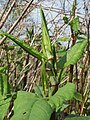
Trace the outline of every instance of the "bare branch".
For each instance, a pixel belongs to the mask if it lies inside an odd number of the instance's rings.
[[[2,19],[5,12],[7,8],[10,1],[11,0],[8,0],[6,4],[5,5],[4,9],[0,17],[0,22],[1,20]]]
[[[30,1],[23,11],[19,18],[17,19],[13,25],[9,30],[7,33],[11,33],[16,26],[20,21],[24,15],[27,11],[31,4],[32,4],[33,0],[30,0]],[[0,42],[0,45],[3,44],[3,43],[6,39],[8,37],[4,36]]]
[[[14,0],[12,4],[11,5],[11,6],[8,11],[4,18],[2,19],[0,25],[0,30],[2,28],[7,19],[13,8],[15,4],[16,0]]]

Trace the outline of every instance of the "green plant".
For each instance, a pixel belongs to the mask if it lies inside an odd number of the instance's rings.
[[[23,120],[21,119],[28,120],[46,120],[53,119],[49,117],[51,117],[52,113],[54,118],[55,118],[55,116],[54,112],[56,112],[62,108],[62,106],[64,103],[68,105],[68,100],[70,100],[74,98],[75,96],[75,85],[72,83],[67,83],[61,88],[59,88],[59,84],[60,86],[62,76],[65,69],[66,68],[71,65],[75,65],[81,58],[83,54],[84,50],[87,45],[87,41],[86,40],[77,42],[77,43],[70,48],[70,50],[66,51],[64,55],[60,58],[59,56],[57,59],[57,54],[55,46],[55,44],[51,43],[50,37],[49,36],[49,32],[47,26],[47,25],[44,14],[42,8],[41,9],[42,27],[42,53],[36,50],[24,42],[12,36],[12,35],[5,32],[1,31],[1,35],[5,35],[6,36],[13,41],[18,45],[25,51],[30,55],[31,55],[41,61],[41,74],[42,84],[40,87],[44,89],[40,90],[39,88],[39,92],[40,94],[33,93],[29,93],[22,91],[17,92],[17,95],[14,106],[14,114],[11,120]],[[70,24],[72,28],[75,32],[78,32],[79,23],[78,18],[75,18]],[[5,115],[1,115],[2,118]],[[3,87],[2,85],[1,90]],[[76,25],[74,24],[77,23]],[[22,100],[23,98],[23,102]]]
[[[54,96],[52,96],[49,98],[45,98],[38,96],[33,93],[23,92],[25,91],[19,91],[17,94],[17,99],[15,100],[14,111],[14,116],[10,119],[13,120],[20,120],[24,119],[27,120],[25,119],[30,120],[43,120],[41,119],[45,120],[48,119],[46,120],[50,120],[50,117],[53,111],[56,111],[54,110],[58,111],[58,109],[60,109],[63,103],[64,103],[68,100],[72,99],[74,95],[75,90],[75,86],[73,84],[69,83],[68,84],[61,88],[59,88],[59,89]],[[24,99],[22,102],[23,97]]]

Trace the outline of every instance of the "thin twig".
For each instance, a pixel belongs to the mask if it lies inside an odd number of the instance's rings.
[[[19,18],[18,18],[12,26],[7,33],[11,33],[16,26],[20,21],[24,15],[27,11],[31,4],[32,4],[33,0],[30,0],[30,1],[23,11]],[[7,37],[5,35],[0,42],[0,45],[3,44],[4,40],[5,41]]]
[[[3,15],[4,15],[9,3],[10,3],[10,0],[8,0],[6,4],[5,5],[4,9],[0,17],[0,22],[3,17]]]
[[[11,5],[11,6],[8,11],[4,18],[2,19],[0,25],[0,30],[2,28],[7,19],[13,8],[16,2],[16,0],[14,0],[12,4]]]

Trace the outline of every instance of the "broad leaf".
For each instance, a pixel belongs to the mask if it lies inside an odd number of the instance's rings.
[[[33,48],[27,44],[20,40],[16,38],[10,34],[6,33],[7,32],[2,32],[2,35],[4,35],[11,39],[13,41],[17,44],[27,52],[31,55],[37,58],[42,61],[42,58],[45,59],[47,58],[41,53],[37,51]]]
[[[14,116],[10,119],[13,120],[50,120],[51,112],[52,114],[52,109],[50,105],[45,100],[41,98],[38,98],[34,93],[30,93],[22,91],[19,91],[17,95],[17,99],[15,100],[14,109]]]
[[[67,55],[67,60],[64,66],[65,67],[71,64],[73,65],[77,63],[80,59],[82,56],[84,52],[84,48],[86,47],[87,43],[86,39],[85,41],[76,43],[68,52]]]
[[[86,39],[85,41],[82,41],[75,44],[65,55],[64,57],[63,55],[62,59],[61,57],[57,63],[57,68],[61,69],[62,68],[67,67],[67,66],[76,64],[80,59],[82,57],[84,50],[85,46],[86,48],[87,43]]]
[[[70,100],[74,97],[75,89],[75,85],[71,83],[67,83],[64,87],[60,88],[59,89],[53,96],[52,95],[49,101],[48,100],[49,104],[53,107],[52,108],[57,110],[62,106],[65,101]]]
[[[51,107],[45,100],[41,99],[40,100],[38,99],[35,103],[33,107],[32,108],[30,115],[29,120],[50,120],[50,118],[52,111]]]

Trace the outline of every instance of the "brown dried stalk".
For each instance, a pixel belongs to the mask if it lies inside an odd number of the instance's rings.
[[[83,96],[83,99],[81,104],[80,115],[82,115],[83,114],[84,106],[86,102],[87,94],[89,91],[90,86],[90,82],[88,81],[86,86],[85,89]]]
[[[81,90],[80,90],[83,97],[83,89],[85,81],[83,76],[86,64],[87,64],[88,57],[88,53],[87,52],[85,59],[84,58],[83,68],[81,70],[80,75],[81,79],[80,77],[81,85]]]
[[[86,101],[87,91],[88,91],[90,85],[90,79],[89,78],[87,79],[87,86],[86,86],[85,91],[83,90],[84,84],[85,84],[85,78],[83,77],[83,75],[85,71],[85,66],[87,64],[87,65],[90,65],[90,43],[89,43],[90,42],[89,40],[89,26],[90,26],[90,18],[88,19],[88,9],[86,9],[87,11],[86,11],[87,19],[86,19],[86,24],[87,24],[87,42],[88,42],[88,45],[87,45],[87,54],[86,54],[86,58],[84,62],[84,68],[83,67],[81,72],[81,84],[82,86],[81,86],[81,94],[82,94],[83,99],[81,105],[80,115],[82,115],[83,114],[84,106]],[[87,76],[89,76],[90,73],[90,70],[87,69],[86,71],[87,74],[85,75],[85,77]],[[83,92],[84,91],[84,92]]]
[[[30,0],[30,1],[23,11],[19,18],[18,18],[12,26],[7,33],[11,33],[18,23],[20,22],[24,15],[27,11],[31,4],[32,4],[33,0]],[[3,43],[6,39],[8,37],[5,36],[1,39],[0,44],[0,45],[3,44]]]
[[[16,0],[14,0],[9,9],[4,18],[1,20],[0,25],[0,30],[2,28],[7,19],[13,8],[16,2]]]
[[[5,5],[4,9],[0,17],[0,22],[3,17],[3,15],[4,15],[9,3],[10,3],[10,0],[8,0],[6,4]]]

